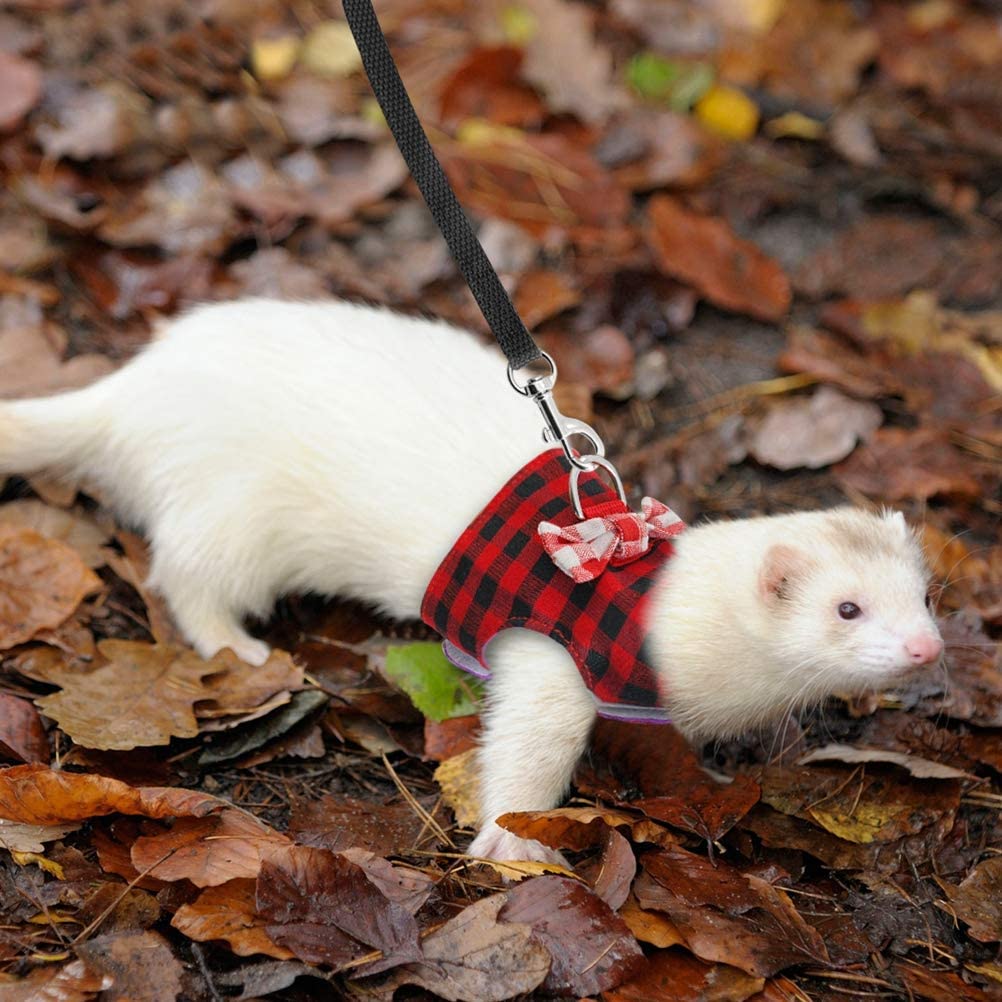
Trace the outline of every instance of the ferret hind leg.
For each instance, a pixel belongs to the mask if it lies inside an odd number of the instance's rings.
[[[567,793],[575,765],[586,749],[596,713],[594,701],[568,652],[553,639],[526,629],[509,629],[498,635],[488,646],[487,661],[491,670],[484,730],[479,753],[482,828],[467,852],[482,858],[565,863],[560,854],[536,841],[523,839],[496,825],[496,819],[507,812],[545,810],[556,808]]]

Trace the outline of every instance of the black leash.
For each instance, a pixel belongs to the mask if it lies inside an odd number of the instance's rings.
[[[455,260],[508,362],[508,380],[516,391],[536,402],[545,420],[543,439],[561,447],[572,466],[569,491],[576,511],[583,518],[576,486],[580,472],[602,469],[609,474],[622,501],[626,498],[616,469],[606,460],[603,443],[593,428],[583,422],[561,415],[553,400],[552,392],[558,370],[552,358],[538,348],[522,321],[472,229],[425,134],[392,57],[370,0],[342,0],[345,13],[374,93],[404,159]],[[538,358],[547,362],[551,370],[543,375],[532,375],[521,384],[514,374]],[[592,449],[582,456],[569,444],[572,436],[582,436],[590,442]]]
[[[420,123],[388,47],[370,0],[343,0],[343,7],[373,90],[402,155],[490,328],[513,370],[520,369],[542,355],[523,323],[467,219]]]

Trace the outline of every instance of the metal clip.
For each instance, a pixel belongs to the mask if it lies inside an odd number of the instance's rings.
[[[569,441],[571,436],[581,436],[589,440],[591,457],[605,457],[604,445],[596,431],[585,422],[564,416],[557,407],[552,394],[557,375],[557,366],[549,354],[542,352],[541,357],[549,365],[550,371],[542,375],[530,376],[523,385],[517,382],[512,367],[508,365],[508,378],[511,385],[517,392],[532,399],[539,408],[545,423],[542,433],[544,441],[560,445],[567,459],[576,470],[590,471],[595,469],[595,464],[578,456],[572,448]]]

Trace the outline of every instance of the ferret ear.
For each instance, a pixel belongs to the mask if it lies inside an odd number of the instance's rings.
[[[787,598],[792,583],[806,571],[809,565],[809,559],[807,555],[794,547],[784,544],[773,544],[766,552],[759,575],[759,589],[761,597],[766,601],[775,601]]]

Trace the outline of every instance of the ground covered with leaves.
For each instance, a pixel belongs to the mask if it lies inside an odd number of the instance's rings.
[[[520,995],[769,1002],[871,999],[979,1000],[1002,997],[1002,665],[1002,547],[998,542],[1002,445],[1002,12],[994,0],[607,0],[381,0],[376,5],[419,111],[465,206],[528,324],[559,361],[562,408],[596,423],[634,492],[659,496],[690,520],[851,502],[900,506],[923,539],[935,576],[946,663],[914,675],[902,690],[829,705],[776,733],[693,751],[669,729],[600,725],[566,808],[504,819],[507,828],[565,851],[575,872],[482,866],[464,856],[472,822],[477,690],[446,668],[423,626],[380,622],[360,608],[292,595],[260,629],[277,651],[256,671],[226,652],[204,662],[184,646],[158,596],[145,587],[146,546],[81,485],[8,478],[0,499],[0,999],[11,1000],[438,998],[476,1002]],[[263,0],[7,0],[0,16],[0,396],[25,396],[82,384],[117,366],[147,341],[157,320],[195,301],[247,295],[355,297],[484,329],[381,121],[337,3]]]

